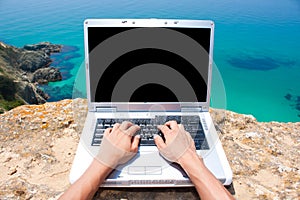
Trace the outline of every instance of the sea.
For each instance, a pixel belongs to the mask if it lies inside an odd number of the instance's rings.
[[[211,100],[211,107],[221,108],[245,114],[251,114],[259,121],[267,122],[271,121],[288,122],[300,122],[300,0],[164,0],[160,1],[148,0],[121,0],[117,1],[109,0],[74,0],[70,1],[52,0],[0,0],[0,41],[18,47],[22,47],[26,44],[33,44],[45,41],[65,45],[61,53],[52,55],[53,62],[52,66],[60,68],[64,80],[39,86],[51,95],[49,101],[56,101],[67,98],[86,97],[84,68],[83,21],[88,18],[157,18],[180,19],[207,19],[215,21],[214,61]]]

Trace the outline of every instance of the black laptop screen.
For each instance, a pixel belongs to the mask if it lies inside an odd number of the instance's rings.
[[[89,74],[90,82],[90,97],[92,102],[207,102],[207,90],[210,43],[211,39],[211,28],[157,28],[115,27],[88,27]]]

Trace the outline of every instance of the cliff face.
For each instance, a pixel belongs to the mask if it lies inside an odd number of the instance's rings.
[[[47,94],[37,87],[37,83],[42,84],[52,81],[58,81],[62,79],[62,75],[57,68],[49,67],[52,62],[50,58],[50,53],[55,53],[60,51],[62,47],[61,45],[56,45],[45,42],[33,45],[26,45],[22,48],[18,48],[4,44],[5,43],[0,42],[0,112],[8,110],[16,105],[25,104],[38,104],[45,103],[48,98]]]
[[[29,105],[21,106],[0,115],[0,163],[0,199],[55,199],[69,186],[68,177],[86,114],[87,109],[86,100],[76,99],[38,105]],[[212,109],[211,113],[219,130],[219,135],[228,159],[233,171],[233,183],[237,199],[298,199],[300,192],[300,153],[299,149],[300,139],[300,123],[261,123],[256,121],[254,117],[222,110]],[[149,190],[130,189],[125,190],[113,189],[100,189],[94,199],[155,199],[167,198],[172,199],[198,199],[195,190],[188,188]]]

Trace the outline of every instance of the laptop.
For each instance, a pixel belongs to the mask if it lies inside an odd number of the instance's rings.
[[[193,185],[185,172],[178,164],[169,162],[161,156],[153,140],[153,134],[159,134],[156,126],[172,119],[184,125],[185,129],[190,133],[195,143],[197,153],[203,157],[206,167],[225,185],[230,185],[232,181],[232,172],[210,115],[209,110],[212,74],[214,33],[214,22],[209,20],[135,19],[86,19],[84,23],[84,34],[86,81],[88,105],[88,112],[69,177],[71,183],[75,182],[84,172],[98,153],[105,129],[126,120],[138,125],[142,128],[137,134],[141,135],[138,153],[127,163],[117,166],[104,182],[101,187],[188,187]]]

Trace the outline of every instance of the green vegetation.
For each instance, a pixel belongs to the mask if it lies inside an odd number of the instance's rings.
[[[11,79],[6,76],[2,75],[0,75],[0,113],[2,113],[6,110],[9,110],[16,107],[24,104],[24,102],[16,97],[17,88],[17,84]]]
[[[16,65],[17,61],[18,55],[15,50],[11,47],[4,48],[4,47],[0,45],[0,56],[1,60],[10,65],[12,65],[10,66]]]
[[[14,108],[24,104],[24,102],[22,100],[16,99],[12,101],[8,101],[1,99],[0,100],[0,114],[4,113],[4,111],[13,109]]]
[[[24,104],[24,101],[18,95],[18,86],[19,84],[15,81],[14,72],[14,66],[17,66],[18,62],[19,53],[18,49],[12,47],[4,44],[0,42],[0,114],[4,112],[5,111],[12,109],[16,107]]]
[[[15,82],[11,79],[6,76],[2,75],[0,75],[0,94],[4,100],[10,101],[14,99],[15,98],[15,94],[17,90],[17,86]]]

